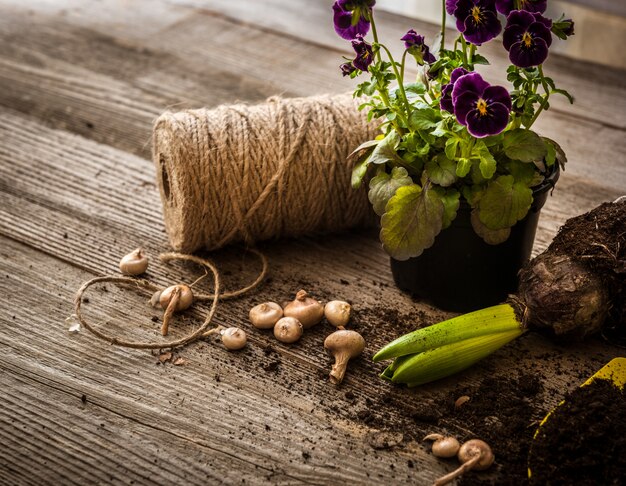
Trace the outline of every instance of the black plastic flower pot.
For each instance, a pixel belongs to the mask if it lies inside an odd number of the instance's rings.
[[[395,284],[403,290],[446,311],[468,312],[500,303],[517,290],[519,270],[530,258],[539,218],[539,214],[560,174],[558,164],[554,164],[552,171],[541,184],[533,188],[533,203],[526,217],[514,226],[508,239],[499,245],[488,245],[475,233],[470,222],[471,208],[467,203],[462,203],[452,224],[436,237],[434,245],[419,256],[405,261],[399,261],[391,258],[391,268]]]

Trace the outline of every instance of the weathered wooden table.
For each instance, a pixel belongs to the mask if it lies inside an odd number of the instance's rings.
[[[160,483],[425,484],[454,466],[434,459],[419,442],[427,428],[469,436],[474,434],[451,416],[426,425],[411,415],[411,408],[427,402],[439,407],[457,391],[478,386],[484,376],[518,376],[520,369],[535,370],[541,381],[540,411],[550,408],[587,373],[624,351],[598,340],[559,349],[558,367],[552,354],[557,345],[531,334],[504,348],[482,364],[454,378],[415,390],[393,387],[376,377],[381,367],[370,362],[373,351],[400,332],[439,320],[447,315],[400,293],[392,284],[388,261],[375,236],[369,233],[267,243],[263,247],[270,259],[271,279],[258,292],[220,306],[217,321],[250,329],[245,317],[250,306],[265,299],[286,300],[302,285],[321,298],[340,297],[355,303],[354,325],[369,341],[364,357],[354,362],[343,385],[336,389],[325,380],[330,364],[321,346],[328,329],[321,325],[293,347],[280,345],[268,334],[251,331],[247,350],[233,354],[207,340],[175,351],[172,357],[106,345],[87,332],[67,333],[73,294],[82,282],[96,275],[116,273],[120,255],[142,244],[152,256],[168,249],[150,155],[151,123],[165,109],[208,106],[240,100],[257,101],[278,93],[285,96],[348,91],[350,82],[340,77],[337,66],[350,47],[333,33],[329,1],[176,0],[23,1],[0,0],[0,258],[3,304],[0,308],[0,484]],[[571,161],[543,212],[535,251],[542,250],[565,219],[626,192],[626,90],[623,72],[553,56],[546,69],[578,98],[574,106],[556,102],[537,128],[566,147]],[[92,291],[84,307],[90,318],[109,329],[157,337],[158,327],[143,295],[109,286]],[[227,272],[226,286],[235,287],[259,269],[253,259],[228,251],[215,256]],[[379,12],[381,36],[393,40],[411,27],[432,37],[437,27]],[[201,273],[196,267],[154,265],[149,277],[162,284]],[[504,52],[495,44],[486,47],[494,63],[486,70],[492,82],[503,81]],[[376,449],[376,432],[404,433],[399,445]],[[183,333],[202,320],[203,309],[197,309],[173,331]],[[484,477],[501,480],[507,473],[497,468]]]

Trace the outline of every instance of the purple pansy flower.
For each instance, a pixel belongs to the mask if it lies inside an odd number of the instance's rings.
[[[494,38],[501,32],[502,28],[495,7],[495,0],[457,0],[456,7],[454,14],[457,28],[468,42],[479,45]]]
[[[543,17],[541,14],[518,10],[514,10],[507,16],[507,24],[503,36],[503,46],[509,53],[509,60],[517,67],[525,68],[539,65],[543,63],[548,55],[548,49],[552,41],[550,30],[552,26],[552,21]]]
[[[356,54],[356,58],[352,61],[352,65],[356,68],[362,71],[368,71],[368,66],[372,63],[373,59],[373,52],[371,44],[367,43],[359,33],[356,38],[352,42],[352,46]]]
[[[455,11],[458,0],[446,0],[445,6],[446,10],[446,12],[450,15],[454,15],[454,11]]]
[[[489,85],[476,71],[459,77],[454,84],[452,92],[452,100],[457,121],[466,126],[469,133],[475,137],[480,138],[501,133],[507,126],[511,109],[511,99],[508,91],[503,87]]]
[[[357,69],[351,64],[353,63],[344,63],[340,65],[340,69],[342,73],[343,76],[348,76],[353,73]]]
[[[531,12],[544,13],[547,7],[547,0],[518,0],[518,6],[515,5],[515,0],[496,0],[496,10],[504,15],[508,15],[512,10],[523,10]]]
[[[574,21],[571,19],[566,19],[562,18],[553,22],[551,30],[556,36],[560,38],[565,40],[568,36],[574,35]]]
[[[416,59],[421,66],[425,62],[430,64],[435,62],[435,58],[433,54],[429,52],[429,47],[424,42],[424,37],[418,34],[412,29],[411,29],[400,39],[405,42],[405,47]]]
[[[335,30],[340,37],[349,40],[355,39],[358,34],[365,36],[369,31],[370,27],[369,16],[372,8],[375,4],[375,0],[336,0],[332,7],[334,12],[333,21]]]
[[[467,70],[461,67],[458,67],[453,70],[450,77],[450,83],[443,85],[441,95],[440,104],[440,108],[451,113],[454,113],[454,110],[452,100],[452,93],[456,80],[463,75],[468,74]]]

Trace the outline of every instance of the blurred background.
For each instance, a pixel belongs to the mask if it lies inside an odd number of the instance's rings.
[[[626,44],[626,0],[563,0],[548,2],[548,8],[546,16],[557,20],[563,12],[567,18],[573,18],[575,22],[575,35],[566,42],[555,42],[550,50],[570,57],[626,69],[626,56],[623,49]],[[438,24],[441,17],[441,2],[437,0],[377,0],[377,8]],[[450,27],[454,27],[454,19],[447,18]]]

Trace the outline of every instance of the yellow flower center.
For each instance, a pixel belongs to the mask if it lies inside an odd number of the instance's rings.
[[[525,32],[523,35],[522,40],[526,48],[527,47],[528,48],[532,46],[533,42],[533,40],[531,36],[528,32]]]
[[[481,116],[483,116],[487,114],[487,103],[481,97],[476,104],[476,108]]]
[[[482,17],[482,13],[480,7],[476,6],[474,6],[471,11],[471,14],[476,23],[478,23],[480,22]]]

